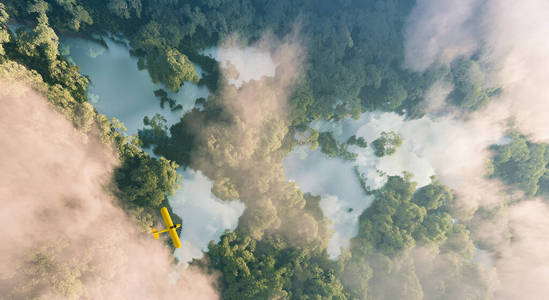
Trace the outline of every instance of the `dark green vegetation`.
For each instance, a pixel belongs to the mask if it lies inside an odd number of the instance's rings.
[[[483,269],[471,262],[474,248],[469,232],[465,226],[453,223],[450,213],[454,199],[452,191],[434,179],[431,184],[416,190],[415,185],[407,174],[402,177],[391,176],[384,187],[373,192],[375,199],[372,205],[361,214],[359,221],[359,233],[352,241],[350,253],[341,259],[345,267],[342,276],[344,285],[348,287],[352,298],[361,299],[490,299],[490,284],[483,276]]]
[[[392,132],[382,132],[379,138],[378,138],[371,143],[372,146],[375,150],[375,155],[379,157],[385,156],[387,155],[391,155],[395,153],[398,147],[402,145],[402,141],[398,133],[390,131]]]
[[[362,148],[366,148],[367,146],[367,144],[363,137],[358,137],[357,139],[356,135],[352,135],[347,141],[346,143],[349,145],[355,145]]]
[[[444,240],[448,232],[452,228],[451,217],[447,212],[453,198],[452,193],[449,189],[437,182],[422,188],[416,191],[415,184],[405,177],[389,177],[386,186],[374,193],[376,200],[360,217],[359,236],[355,238],[356,246],[362,249],[376,249],[385,254],[392,255],[414,246],[416,242],[422,243],[439,242]]]
[[[488,299],[489,285],[483,283],[481,270],[471,262],[474,247],[466,227],[451,220],[452,192],[436,181],[418,190],[408,176],[390,177],[385,187],[372,192],[377,201],[360,216],[360,230],[351,247],[338,261],[327,260],[326,247],[330,234],[317,197],[303,194],[295,184],[285,179],[281,159],[299,143],[293,136],[303,131],[310,120],[358,117],[361,112],[375,110],[406,112],[414,118],[424,113],[420,103],[427,87],[438,78],[450,75],[457,89],[451,97],[456,104],[472,109],[485,102],[490,93],[480,84],[468,84],[470,70],[476,70],[473,62],[421,73],[413,73],[400,68],[403,62],[402,24],[414,2],[405,0],[351,2],[347,1],[199,1],[108,0],[90,1],[52,0],[5,0],[8,12],[19,21],[31,24],[32,32],[20,31],[17,38],[9,35],[5,27],[7,16],[0,8],[0,55],[2,71],[17,77],[31,76],[49,98],[81,131],[90,132],[93,126],[99,127],[99,136],[117,152],[121,162],[114,179],[120,201],[146,229],[151,225],[160,205],[168,205],[166,198],[176,187],[175,163],[201,171],[214,181],[212,192],[223,200],[239,199],[247,205],[235,232],[226,232],[219,243],[209,243],[208,259],[194,263],[219,272],[222,298],[230,299]],[[161,115],[144,119],[146,128],[139,132],[140,139],[127,140],[118,131],[120,124],[96,113],[86,99],[87,80],[59,54],[56,32],[71,30],[86,34],[108,30],[128,38],[141,67],[147,68],[154,80],[176,91],[185,81],[198,82],[191,60],[208,72],[199,82],[212,90],[212,97],[198,100],[204,110],[194,109],[168,130]],[[276,81],[271,79],[246,84],[241,88],[255,91],[260,103],[258,119],[250,121],[228,109],[227,103],[238,103],[243,96],[234,86],[226,86],[215,61],[198,53],[200,49],[216,45],[235,32],[247,43],[259,40],[267,28],[280,38],[297,28],[308,54],[306,64],[290,95],[287,114],[270,111],[273,104],[286,94],[276,90]],[[329,132],[313,132],[305,141],[319,144],[324,153],[353,160],[355,156],[347,150],[348,144],[366,148],[366,142],[355,137],[340,145]],[[401,143],[398,135],[387,134],[371,145],[383,155],[391,154]],[[152,146],[155,153],[168,159],[154,159],[142,152],[138,145]],[[162,102],[171,101],[165,92],[156,91]]]
[[[473,110],[480,108],[490,101],[490,97],[496,95],[500,92],[500,88],[486,86],[487,82],[486,81],[484,72],[481,67],[476,61],[467,59],[459,59],[452,63],[451,72],[448,76],[450,80],[454,85],[454,89],[449,96],[450,103],[456,106],[464,108],[464,109]]]
[[[140,56],[140,66],[148,69],[154,81],[160,81],[175,92],[185,81],[195,82],[199,80],[190,60],[200,65],[208,74],[199,82],[214,90],[218,87],[219,68],[212,59],[199,54],[199,50],[209,46],[215,46],[236,32],[245,44],[259,40],[266,30],[270,30],[275,36],[283,37],[297,30],[308,55],[303,77],[291,102],[291,114],[296,124],[315,119],[338,119],[348,116],[358,117],[361,112],[374,110],[395,111],[401,114],[404,109],[410,116],[422,116],[424,107],[420,103],[427,88],[436,80],[445,76],[455,84],[456,88],[451,97],[453,103],[466,108],[475,108],[487,101],[494,90],[484,87],[484,79],[477,63],[471,60],[462,60],[449,68],[433,69],[421,74],[403,70],[403,50],[402,25],[415,1],[407,0],[375,1],[316,1],[310,0],[297,2],[285,1],[190,1],[178,0],[161,2],[150,0],[114,0],[82,1],[49,0],[38,1],[35,9],[46,10],[54,28],[84,32],[97,31],[108,31],[120,33],[129,38],[134,54]],[[13,9],[9,12],[14,16],[27,19],[33,12],[29,8],[31,0],[5,0]]]
[[[512,139],[510,143],[503,145],[493,145],[492,148],[494,155],[492,162],[492,176],[499,178],[507,184],[523,190],[528,197],[548,193],[549,191],[549,173],[548,169],[549,159],[549,145],[530,142],[526,137],[517,133],[512,133],[508,136]]]
[[[337,263],[328,259],[323,255],[307,247],[295,247],[289,244],[281,238],[276,236],[269,236],[261,241],[257,241],[236,232],[230,233],[226,232],[218,244],[211,243],[207,255],[211,262],[210,267],[221,271],[223,275],[220,280],[223,299],[347,299],[347,294],[340,280],[337,276]]]
[[[166,119],[160,114],[157,114],[151,118],[144,117],[143,123],[147,128],[139,130],[138,134],[144,148],[148,148],[152,145],[165,145],[169,139],[167,133]],[[156,147],[152,152],[158,155],[159,151]]]
[[[318,143],[321,147],[321,151],[330,157],[338,157],[342,158],[346,160],[354,161],[358,154],[354,153],[347,151],[348,145],[353,145],[353,143],[360,143],[360,145],[366,146],[364,140],[349,140],[348,142],[340,144],[336,141],[331,132],[320,132],[318,138]]]
[[[171,111],[175,111],[183,109],[182,108],[181,104],[176,104],[176,101],[168,96],[166,91],[162,89],[159,89],[154,91],[154,95],[159,98],[160,98],[160,105],[163,109],[166,102],[170,105],[169,106]],[[148,125],[150,124],[146,124],[144,125]]]

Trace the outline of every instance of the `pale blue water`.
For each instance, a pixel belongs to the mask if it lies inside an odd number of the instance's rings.
[[[152,117],[158,113],[165,117],[169,126],[178,122],[182,115],[193,108],[196,98],[208,96],[209,92],[206,87],[199,87],[195,84],[186,82],[178,93],[169,92],[163,85],[153,83],[147,70],[137,70],[137,58],[130,56],[127,47],[108,38],[105,38],[108,49],[97,43],[79,38],[61,38],[60,51],[65,54],[81,68],[81,73],[89,76],[91,80],[89,91],[89,99],[99,112],[104,114],[111,118],[115,117],[124,123],[130,135],[137,133],[137,130],[143,127],[143,118],[147,116]],[[159,88],[164,88],[173,99],[183,106],[183,110],[172,112],[167,104],[161,110],[159,99],[152,93]],[[198,69],[199,75],[202,70]]]

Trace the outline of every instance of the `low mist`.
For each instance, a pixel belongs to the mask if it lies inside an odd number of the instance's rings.
[[[496,97],[483,109],[469,116],[462,122],[466,130],[466,124],[478,124],[467,134],[453,140],[456,147],[474,147],[478,149],[485,149],[494,142],[489,139],[484,141],[477,139],[488,132],[505,134],[507,130],[517,130],[535,142],[549,142],[549,124],[546,117],[549,112],[549,43],[547,39],[549,32],[549,2],[541,0],[521,1],[474,1],[418,1],[407,22],[406,39],[406,66],[416,72],[438,64],[448,64],[454,59],[474,55],[481,62],[490,81],[502,87],[502,93]],[[549,228],[547,221],[548,206],[547,199],[524,200],[517,204],[507,204],[512,200],[521,198],[520,193],[508,193],[501,183],[485,179],[486,169],[479,163],[490,158],[484,150],[481,155],[464,152],[461,157],[464,163],[478,162],[469,168],[453,168],[444,165],[436,173],[454,172],[464,184],[453,186],[462,201],[474,206],[506,207],[490,218],[475,220],[474,235],[489,246],[497,276],[496,299],[545,299],[548,292],[547,283],[549,265],[546,253]],[[421,45],[427,45],[427,51],[420,55]]]
[[[174,298],[195,299],[218,299],[214,286],[215,279],[192,269],[175,269],[174,259],[166,245],[161,241],[154,240],[148,233],[140,233],[136,224],[115,204],[110,179],[117,162],[108,148],[91,137],[78,132],[63,116],[53,111],[45,98],[28,88],[13,82],[0,82],[0,160],[1,176],[0,198],[3,204],[0,213],[0,226],[4,227],[3,241],[0,245],[0,294],[10,299],[42,298],[71,299],[170,299]]]

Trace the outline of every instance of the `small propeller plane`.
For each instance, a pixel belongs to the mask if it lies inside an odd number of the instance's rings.
[[[178,224],[174,225],[172,221],[168,211],[166,207],[162,207],[161,210],[161,214],[163,218],[166,225],[166,228],[160,231],[158,231],[153,226],[152,231],[152,233],[155,239],[159,239],[159,235],[162,233],[169,232],[170,235],[174,245],[177,249],[181,247],[181,243],[176,231],[177,228],[181,227],[181,224]]]

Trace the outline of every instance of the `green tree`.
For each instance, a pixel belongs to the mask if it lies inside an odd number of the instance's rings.
[[[159,147],[164,146],[168,143],[169,139],[167,132],[166,120],[161,114],[157,114],[152,118],[144,117],[143,121],[145,128],[138,130],[138,134],[140,141],[142,141],[144,148],[148,148],[154,145],[158,146],[153,149],[153,151],[156,155],[160,154],[158,152]]]
[[[410,175],[405,175],[404,177],[390,176],[384,187],[374,192],[375,200],[373,204],[360,215],[359,222],[359,232],[353,242],[358,253],[367,253],[370,248],[387,255],[392,256],[412,247],[418,243],[425,244],[444,241],[447,235],[452,229],[451,217],[447,211],[450,204],[453,200],[453,195],[449,189],[435,180],[430,184],[416,191],[414,182],[410,182]]]
[[[335,265],[319,253],[312,252],[308,248],[292,247],[278,236],[269,236],[260,241],[253,240],[236,232],[226,232],[217,244],[211,242],[207,254],[209,267],[221,271],[223,275],[220,280],[222,295],[223,299],[328,299],[339,300],[348,299],[343,286],[336,276]]]
[[[47,60],[46,62],[50,63],[56,60],[58,53],[58,45],[59,43],[58,38],[54,31],[48,24],[47,18],[44,14],[40,14],[38,18],[38,23],[32,31],[28,31],[22,30],[18,32],[18,37],[16,40],[17,52],[21,55],[32,57],[36,57]]]
[[[0,77],[6,80],[16,81],[30,86],[36,91],[45,95],[54,109],[66,117],[81,133],[99,137],[106,147],[111,147],[118,153],[123,165],[115,172],[117,177],[112,179],[120,195],[120,204],[124,206],[129,215],[133,217],[137,225],[148,230],[154,221],[160,218],[158,207],[160,201],[170,209],[169,203],[165,201],[166,195],[172,194],[177,185],[176,164],[165,159],[152,159],[137,146],[137,139],[128,144],[128,139],[120,132],[125,128],[117,119],[109,120],[106,116],[99,114],[87,100],[86,94],[88,79],[80,74],[78,67],[69,64],[59,53],[57,49],[58,38],[50,25],[47,17],[48,9],[56,10],[60,8],[52,3],[50,7],[45,1],[21,1],[13,2],[7,1],[6,10],[13,11],[36,22],[36,26],[29,28],[32,30],[20,30],[16,37],[4,44],[5,54],[0,62]],[[0,22],[7,21],[7,15],[3,13],[4,4],[0,8]],[[5,28],[4,23],[0,23],[0,30]],[[180,217],[172,214],[175,222]],[[159,121],[150,124],[161,126]],[[55,17],[57,12],[51,12]]]
[[[357,139],[356,135],[352,135],[347,141],[346,144],[351,145],[355,145],[362,148],[366,148],[367,146],[367,144],[363,137],[358,137]]]
[[[337,156],[343,159],[352,161],[356,160],[357,154],[347,150],[349,143],[344,143],[340,144],[336,141],[331,132],[320,132],[318,136],[318,143],[322,152],[332,158]]]
[[[459,107],[471,110],[475,110],[483,106],[490,101],[490,97],[498,93],[500,89],[486,87],[485,75],[480,65],[476,61],[468,59],[459,59],[452,63],[450,75],[451,80],[454,85],[454,89],[448,97],[451,103]]]
[[[152,49],[147,56],[145,65],[149,72],[154,83],[155,82],[160,82],[165,83],[166,87],[174,91],[178,91],[184,81],[188,81],[197,83],[199,78],[195,71],[194,67],[187,57],[176,49],[163,46],[155,46],[153,51]]]
[[[176,172],[177,164],[169,161],[162,157],[158,159],[150,157],[136,146],[132,144],[124,144],[120,152],[121,166],[115,171],[115,178],[122,196],[124,200],[145,207],[158,208],[161,204],[166,202],[168,195],[172,195],[178,186],[179,176]]]
[[[49,0],[50,4],[54,7],[50,11],[50,19],[52,19],[52,23],[56,24],[58,27],[65,28],[75,31],[79,31],[83,24],[88,26],[93,24],[93,21],[88,11],[81,5],[75,0]]]
[[[506,183],[516,187],[526,192],[527,196],[534,196],[538,192],[540,181],[544,184],[543,177],[547,170],[547,165],[549,161],[548,145],[532,143],[527,140],[526,137],[516,133],[510,133],[511,142],[504,145],[494,145],[491,147],[494,152],[494,156],[492,161],[494,169],[492,176],[500,178]]]
[[[337,142],[333,136],[331,132],[320,132],[318,137],[318,141],[321,151],[327,155],[332,158],[337,156],[339,152],[339,146]]]
[[[5,55],[5,51],[3,47],[3,44],[10,41],[10,36],[9,32],[7,28],[7,23],[9,19],[9,16],[5,9],[6,9],[5,5],[2,3],[0,3],[0,57],[4,55]]]
[[[128,19],[133,16],[140,18],[142,10],[142,4],[141,0],[107,0],[107,8],[110,12],[116,16],[124,19]]]
[[[371,145],[374,149],[376,156],[380,157],[388,155],[391,155],[395,153],[398,147],[402,145],[402,141],[400,137],[396,132],[391,131],[389,132],[382,132],[379,138],[373,141]]]
[[[87,78],[79,74],[79,68],[68,63],[58,52],[59,40],[54,30],[50,27],[48,19],[45,13],[48,4],[42,1],[38,1],[29,7],[29,11],[38,16],[36,18],[37,24],[31,31],[23,30],[19,30],[17,37],[14,42],[6,45],[9,56],[21,62],[29,68],[37,71],[43,78],[45,82],[53,86],[58,84],[67,89],[76,100],[80,102],[87,101],[86,93],[88,82]]]

